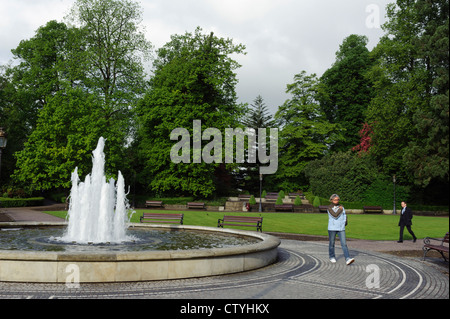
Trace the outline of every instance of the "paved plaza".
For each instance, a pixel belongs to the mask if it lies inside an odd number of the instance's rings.
[[[79,287],[71,287],[64,284],[16,283],[0,282],[0,298],[23,299],[97,298],[108,299],[120,298],[141,299],[256,299],[417,299],[449,299],[449,284],[448,263],[439,258],[431,257],[424,261],[419,257],[400,257],[381,252],[380,249],[421,249],[421,242],[399,244],[388,242],[349,240],[348,244],[351,256],[355,258],[355,263],[346,266],[338,241],[336,247],[337,263],[333,264],[328,259],[328,241],[318,241],[282,239],[277,263],[257,270],[229,275],[190,279],[123,283],[79,284]],[[30,211],[21,213],[10,210],[10,215],[16,219],[25,218],[41,219],[48,215]]]
[[[0,298],[26,298],[33,299],[52,298],[106,298],[205,299],[338,299],[449,299],[449,278],[444,265],[435,264],[415,258],[398,257],[387,254],[349,249],[356,262],[348,267],[341,256],[334,265],[328,261],[328,245],[323,242],[311,242],[291,240],[283,240],[279,250],[279,261],[265,268],[249,272],[222,276],[180,280],[126,283],[82,284],[77,288],[68,287],[64,284],[0,283]],[[337,248],[338,257],[341,251]]]

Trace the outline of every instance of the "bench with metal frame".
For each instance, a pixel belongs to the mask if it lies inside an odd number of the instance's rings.
[[[262,227],[263,217],[259,217],[239,216],[233,216],[225,215],[222,219],[218,219],[218,227],[223,228],[223,226],[231,226],[252,227],[256,227],[256,230],[262,232]]]
[[[425,260],[426,254],[431,250],[435,250],[439,252],[446,262],[447,261],[448,261],[447,257],[445,257],[444,253],[449,253],[449,232],[447,232],[444,237],[444,238],[439,239],[428,237],[424,238],[424,242],[423,251],[424,251],[423,260]]]
[[[148,213],[144,212],[142,216],[140,218],[140,222],[143,223],[161,223],[178,224],[183,225],[184,214],[168,214]]]

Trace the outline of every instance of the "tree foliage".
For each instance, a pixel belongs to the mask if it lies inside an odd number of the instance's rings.
[[[203,34],[201,28],[197,28],[194,33],[172,36],[170,42],[157,51],[157,57],[154,63],[154,76],[150,82],[150,88],[138,107],[139,121],[139,156],[141,160],[142,170],[139,177],[143,184],[155,193],[190,194],[197,196],[212,196],[222,180],[217,179],[219,169],[224,170],[223,164],[190,163],[172,163],[170,157],[170,151],[175,142],[170,140],[170,133],[177,128],[186,128],[193,139],[193,120],[202,120],[202,131],[210,127],[222,130],[227,127],[236,127],[235,119],[240,117],[243,108],[237,104],[235,88],[237,81],[235,71],[240,65],[230,57],[244,52],[244,45],[235,45],[231,39],[219,38],[212,33],[207,35]]]
[[[150,45],[139,28],[141,13],[139,4],[129,1],[103,0],[79,0],[75,4],[71,14],[72,21],[79,23],[78,27],[52,21],[38,30],[33,38],[21,42],[17,49],[12,51],[20,61],[19,65],[11,70],[13,87],[17,96],[22,91],[31,96],[25,104],[37,114],[33,117],[35,124],[22,150],[16,152],[17,166],[13,178],[15,183],[27,184],[37,190],[66,187],[70,181],[70,173],[78,165],[82,173],[87,173],[90,163],[89,158],[98,138],[102,136],[108,139],[109,155],[108,161],[111,168],[121,167],[122,171],[127,170],[129,165],[125,159],[125,146],[133,130],[133,108],[145,88],[142,56],[148,53]],[[12,108],[19,108],[20,104],[13,104]],[[35,99],[34,105],[28,102]]]
[[[28,139],[23,150],[16,153],[18,169],[13,176],[16,182],[24,185],[28,185],[33,189],[45,190],[54,189],[62,189],[70,187],[71,175],[76,166],[82,176],[88,174],[92,168],[91,153],[95,148],[99,137],[103,135],[108,141],[106,150],[107,166],[110,173],[114,175],[123,163],[121,144],[124,138],[123,132],[119,130],[105,118],[101,100],[94,95],[89,94],[78,88],[61,92],[49,99],[45,107],[40,110],[37,125]]]
[[[292,191],[302,189],[306,183],[303,177],[303,171],[308,162],[319,158],[326,154],[330,147],[332,145],[342,138],[340,125],[330,123],[327,119],[325,114],[321,110],[317,98],[318,80],[315,74],[307,75],[306,71],[303,71],[294,77],[295,82],[287,86],[286,92],[292,96],[279,109],[275,116],[279,123],[281,130],[279,137],[279,168],[276,177],[279,183],[278,188]]]
[[[258,128],[273,128],[278,126],[272,114],[270,114],[262,96],[258,95],[248,109],[246,110],[241,122],[242,126],[246,128],[251,128],[255,130],[256,140],[256,149],[259,149],[258,138]],[[258,161],[255,163],[244,163],[238,166],[239,174],[236,174],[239,183],[238,186],[243,189],[251,193],[258,194],[260,186],[260,164]],[[273,187],[273,177],[269,175],[265,177],[264,185]],[[246,148],[247,152],[248,148]]]
[[[448,10],[448,0],[430,2],[422,0],[411,1],[399,0],[395,3],[388,5],[387,10],[388,20],[384,26],[386,33],[372,53],[377,62],[369,73],[373,81],[376,94],[369,106],[368,119],[374,130],[373,139],[373,153],[386,175],[397,174],[403,182],[427,186],[431,179],[445,179],[448,184],[448,118],[449,114],[448,107],[448,25],[449,21]]]
[[[333,146],[333,150],[338,151],[347,151],[358,142],[358,133],[361,126],[364,122],[366,110],[370,101],[372,93],[370,82],[365,75],[372,63],[367,46],[368,40],[366,36],[355,35],[351,35],[344,39],[336,55],[336,60],[332,67],[325,71],[320,80],[321,84],[319,94],[320,105],[327,118],[330,123],[338,123],[347,129],[343,132],[344,138]]]

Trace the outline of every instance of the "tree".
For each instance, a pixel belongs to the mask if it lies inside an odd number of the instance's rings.
[[[243,119],[242,124],[246,127],[253,128],[256,130],[259,128],[267,128],[272,127],[276,124],[271,114],[268,114],[268,110],[263,98],[261,95],[258,95],[253,102],[250,109]]]
[[[7,180],[6,176],[11,175],[16,164],[13,154],[23,149],[25,143],[36,126],[39,111],[45,106],[49,97],[53,96],[75,81],[73,75],[65,65],[69,42],[74,39],[75,30],[68,28],[65,24],[50,20],[47,24],[38,28],[34,37],[22,41],[12,52],[18,63],[14,65],[6,65],[1,68],[0,83],[0,125],[6,128],[9,134],[9,141],[7,149],[3,152],[2,168],[3,181]]]
[[[428,102],[425,108],[418,109],[412,118],[419,135],[409,143],[404,157],[407,167],[414,175],[416,184],[427,186],[433,178],[448,183],[449,179],[449,11],[449,5],[448,1],[417,1],[415,5],[417,24],[421,34],[416,40],[418,47],[417,55],[425,61],[425,67],[428,79],[427,96]]]
[[[388,20],[383,27],[386,33],[372,53],[377,62],[368,74],[373,80],[376,93],[370,104],[368,111],[368,121],[373,128],[372,153],[384,169],[384,174],[391,176],[395,173],[402,182],[413,183],[425,187],[434,179],[439,179],[448,185],[448,73],[448,26],[449,20],[448,11],[449,7],[448,0],[434,1],[417,0],[413,1],[399,0],[387,7]]]
[[[149,190],[159,194],[185,194],[197,196],[211,196],[220,185],[225,178],[218,178],[226,170],[223,163],[193,163],[193,158],[189,155],[190,163],[175,163],[171,161],[170,152],[175,143],[169,139],[173,129],[182,128],[187,129],[193,140],[193,120],[201,120],[202,129],[211,128],[222,130],[227,127],[234,127],[242,114],[243,107],[238,104],[235,89],[237,81],[235,71],[240,65],[232,59],[230,55],[244,53],[244,45],[234,45],[232,39],[217,38],[213,33],[207,35],[203,34],[201,28],[197,28],[194,33],[187,33],[183,35],[173,35],[170,42],[158,50],[154,65],[154,75],[150,82],[150,87],[138,107],[139,121],[138,142],[141,171],[138,177],[140,181]]]
[[[364,122],[366,110],[370,101],[372,93],[370,82],[365,76],[372,63],[367,46],[368,40],[366,36],[355,35],[351,35],[344,39],[336,55],[336,60],[332,67],[325,71],[320,80],[319,98],[321,107],[327,118],[330,123],[338,123],[347,130],[343,131],[344,139],[338,142],[333,146],[333,150],[347,151],[359,141],[358,134],[359,129]]]
[[[274,118],[278,120],[281,128],[279,145],[280,153],[280,163],[276,178],[278,181],[278,188],[288,190],[295,190],[302,189],[307,183],[304,176],[304,169],[308,162],[323,157],[330,148],[330,147],[342,138],[340,125],[330,123],[321,109],[317,100],[318,80],[315,74],[308,75],[304,70],[299,74],[295,75],[293,84],[288,84],[286,92],[292,95],[278,110]]]
[[[262,95],[258,95],[253,102],[248,110],[245,114],[242,121],[242,125],[247,128],[251,128],[255,130],[256,138],[256,149],[258,149],[258,128],[274,128],[277,122],[273,119],[273,115],[269,114]],[[260,163],[245,163],[240,165],[240,178],[245,182],[240,187],[252,193],[259,193],[259,169]],[[271,176],[266,176],[264,185],[270,184]]]
[[[130,1],[98,0],[79,0],[75,4],[68,19],[80,25],[69,27],[65,24],[51,21],[44,27],[39,29],[35,37],[26,41],[22,41],[15,53],[23,61],[13,73],[20,75],[21,82],[13,79],[13,85],[23,88],[23,92],[40,102],[37,112],[36,125],[24,146],[24,149],[16,153],[17,167],[13,176],[15,182],[30,185],[36,190],[67,187],[70,180],[70,173],[76,166],[80,166],[80,173],[86,172],[91,164],[89,158],[100,136],[107,138],[108,158],[108,164],[116,172],[118,168],[125,172],[129,167],[126,154],[126,146],[132,134],[134,121],[133,112],[138,99],[145,89],[143,58],[148,52],[151,43],[146,41],[139,25],[142,13],[138,4]]]
[[[352,151],[357,151],[360,153],[358,154],[364,153],[368,153],[370,152],[373,130],[371,126],[367,123],[363,123],[363,127],[359,132],[360,139],[360,143],[352,148]]]
[[[150,42],[146,40],[142,24],[142,9],[138,3],[130,0],[77,0],[67,18],[71,22],[77,24],[82,32],[83,44],[83,52],[77,56],[78,60],[71,60],[76,63],[81,63],[83,69],[87,71],[84,81],[86,85],[104,99],[105,106],[110,113],[126,111],[130,104],[134,104],[137,99],[145,90],[145,75],[143,62],[149,57],[151,46]]]
[[[124,139],[123,132],[110,125],[104,115],[101,99],[78,88],[57,93],[54,97],[49,99],[45,107],[40,110],[36,128],[29,137],[23,150],[16,153],[17,161],[17,169],[12,177],[17,184],[25,185],[29,188],[36,190],[66,189],[70,187],[71,174],[77,166],[81,176],[88,174],[92,167],[92,153],[100,136],[105,137],[108,141],[105,151],[107,159],[106,166],[112,175],[116,174],[118,169],[122,169],[124,160],[120,142]]]

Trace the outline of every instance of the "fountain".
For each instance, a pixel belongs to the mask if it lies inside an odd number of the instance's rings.
[[[188,278],[227,274],[251,270],[263,267],[276,261],[280,240],[273,236],[252,231],[183,225],[130,224],[127,216],[129,208],[125,192],[125,181],[119,170],[117,184],[114,179],[106,180],[104,169],[105,163],[104,147],[106,139],[100,138],[97,147],[93,152],[93,171],[85,177],[84,182],[80,182],[77,167],[71,175],[72,185],[67,223],[15,222],[0,222],[0,281],[31,282],[54,282],[67,283],[75,278],[78,283],[140,281]],[[175,243],[159,245],[169,239],[175,238]],[[190,238],[195,245],[186,245],[186,238]]]
[[[96,148],[93,152],[93,166],[91,175],[87,175],[84,182],[79,183],[78,168],[72,173],[72,186],[70,194],[70,202],[68,214],[69,220],[66,234],[60,240],[64,242],[91,243],[118,243],[126,241],[131,239],[126,235],[126,228],[128,205],[125,193],[125,184],[124,179],[120,171],[118,173],[118,180],[116,186],[114,179],[106,180],[104,169],[105,163],[105,156],[103,151],[105,143],[105,139],[100,137]]]

